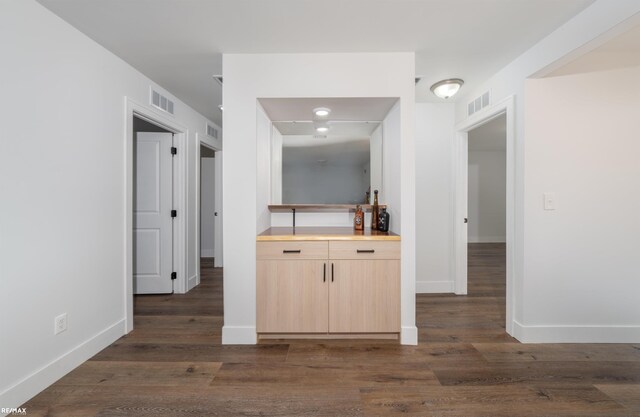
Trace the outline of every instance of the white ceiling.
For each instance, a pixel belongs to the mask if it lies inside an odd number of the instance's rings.
[[[382,121],[396,102],[398,98],[368,98],[260,98],[259,101],[266,113],[272,121],[308,121],[314,119],[313,109],[321,107],[330,108],[331,114],[324,119],[343,121]]]
[[[469,89],[497,71],[593,2],[593,0],[352,0],[269,0],[37,0],[42,4],[145,74],[204,115],[221,124],[221,115],[216,106],[221,103],[221,89],[211,76],[221,74],[223,53],[376,52],[416,51],[416,75],[424,78],[416,87],[417,101],[437,101],[428,90],[431,84],[443,78],[459,77],[464,79]]]
[[[573,61],[549,74],[548,77],[585,73],[635,67],[640,67],[640,25],[622,34],[599,47],[579,57]]]
[[[364,137],[369,138],[373,132],[380,124],[376,122],[328,122],[329,132],[323,134],[333,137]],[[302,122],[274,122],[274,125],[279,132],[284,135],[310,135],[308,136],[318,135],[315,129],[313,122],[307,121]]]
[[[468,141],[468,151],[506,151],[506,115],[502,115],[469,132]]]

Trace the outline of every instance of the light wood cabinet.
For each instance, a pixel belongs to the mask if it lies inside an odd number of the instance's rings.
[[[324,272],[327,267],[326,261],[312,260],[263,260],[257,262],[257,331],[267,333],[312,333],[328,331],[328,288]]]
[[[400,264],[398,260],[340,260],[331,262],[333,269],[333,279],[329,286],[329,331],[335,333],[388,333],[400,331],[400,285],[399,280]]]
[[[400,333],[400,241],[309,241],[289,241],[257,242],[257,332],[261,335],[296,336],[304,337],[313,334],[338,337],[363,334],[374,337]]]

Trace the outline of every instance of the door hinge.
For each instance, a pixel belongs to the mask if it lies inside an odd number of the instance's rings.
[[[171,155],[176,155],[177,153],[177,148],[175,147],[171,147]]]
[[[171,217],[173,218],[177,217],[177,210],[171,210]]]
[[[176,272],[172,272],[171,275],[171,280],[176,280],[177,278],[177,274]]]

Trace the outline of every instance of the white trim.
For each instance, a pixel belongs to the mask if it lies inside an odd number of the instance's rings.
[[[255,326],[231,326],[225,325],[222,329],[222,345],[233,344],[243,344],[248,345],[257,344],[257,335]]]
[[[455,287],[455,282],[450,280],[448,281],[416,281],[416,293],[454,293]]]
[[[506,236],[468,236],[468,243],[505,243],[506,241]]]
[[[222,182],[221,178],[222,166],[222,150],[211,143],[208,135],[197,135],[196,142],[198,145],[196,151],[196,160],[198,164],[196,171],[196,217],[197,221],[196,232],[196,253],[200,254],[197,258],[196,266],[198,275],[200,272],[200,257],[214,257],[214,267],[222,267],[222,231],[221,212],[222,204],[220,200],[222,196]],[[200,238],[201,226],[201,215],[200,211],[201,207],[201,192],[200,188],[201,180],[201,159],[200,146],[204,146],[216,152],[215,158],[214,191],[214,209],[217,214],[214,225],[214,251],[201,250],[201,242]],[[220,135],[220,129],[218,131]]]
[[[95,335],[49,363],[24,378],[0,394],[0,404],[5,408],[18,407],[48,387],[74,369],[111,344],[125,334],[125,320],[121,319]]]
[[[618,326],[586,325],[524,325],[514,320],[514,336],[524,343],[640,343],[640,325]]]
[[[134,115],[174,133],[174,146],[179,150],[174,160],[173,190],[174,194],[174,206],[179,212],[173,224],[173,257],[174,269],[177,273],[177,278],[174,282],[174,293],[185,293],[187,284],[187,261],[186,256],[187,240],[186,223],[187,212],[187,148],[189,133],[188,129],[153,109],[140,104],[125,95],[125,128],[123,146],[125,165],[125,193],[124,197],[125,205],[125,227],[124,232],[125,238],[124,247],[125,269],[124,273],[125,285],[125,310],[126,332],[133,331],[133,195],[133,121]]]
[[[460,124],[456,126],[456,137],[454,149],[454,219],[453,223],[454,233],[454,270],[455,290],[456,294],[467,294],[467,224],[463,223],[463,219],[467,216],[467,183],[468,135],[469,131],[490,121],[501,115],[506,114],[506,252],[506,332],[514,336],[515,285],[518,278],[515,273],[515,264],[516,242],[515,238],[516,226],[516,191],[515,184],[517,163],[516,159],[515,124],[515,96],[509,96],[497,103],[474,114]]]
[[[403,345],[418,345],[418,330],[416,326],[401,326],[400,343]]]
[[[199,274],[196,273],[196,274],[191,277],[188,278],[187,283],[187,292],[194,288],[195,287],[199,284]]]

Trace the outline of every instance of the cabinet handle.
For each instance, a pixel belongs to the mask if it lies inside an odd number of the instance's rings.
[[[332,262],[331,267],[331,282],[335,281],[334,280],[334,265]]]
[[[357,249],[357,253],[375,253],[375,250],[374,249],[370,249],[366,250]]]
[[[326,282],[326,263],[324,263],[323,266],[323,282]]]
[[[283,250],[283,254],[290,254],[297,253],[301,253],[301,250]]]

